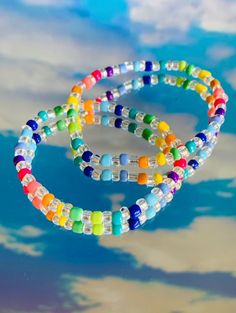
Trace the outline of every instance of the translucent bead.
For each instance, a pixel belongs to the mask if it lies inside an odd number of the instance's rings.
[[[118,171],[113,171],[112,174],[112,181],[116,182],[120,181],[120,175]]]
[[[157,85],[158,83],[158,79],[157,75],[151,75],[151,84],[153,85]]]
[[[92,179],[96,181],[99,181],[100,179],[100,175],[101,171],[95,170],[92,172]]]
[[[172,70],[173,62],[174,61],[169,60],[171,61],[167,61],[166,65],[166,69],[169,71]]]
[[[175,182],[170,178],[166,177],[163,179],[163,183],[167,184],[171,190],[172,189],[175,187]]]
[[[98,155],[92,155],[91,160],[92,165],[97,166],[100,164],[100,156]]]
[[[197,147],[197,148],[201,148],[204,144],[202,140],[198,137],[194,137],[192,140],[194,143],[195,141],[195,143]]]
[[[157,187],[156,187],[152,189],[151,192],[152,193],[154,193],[160,200],[162,198],[164,194],[163,193],[161,189]]]
[[[203,80],[204,82],[205,83],[208,85],[210,85],[210,83],[213,79],[213,77],[211,76],[206,76],[206,78],[205,76]]]
[[[42,141],[45,142],[47,140],[47,136],[43,130],[41,130],[37,133],[40,135]]]
[[[172,61],[172,69],[176,71],[177,70],[178,72],[179,68],[179,61]]]
[[[124,107],[122,111],[122,116],[126,118],[130,117],[129,116],[129,108],[125,107]]]
[[[149,157],[148,164],[149,167],[153,168],[157,166],[156,161],[156,157]]]
[[[169,79],[169,85],[171,86],[175,86],[176,84],[176,77],[175,76],[171,76]]]
[[[93,105],[94,109],[94,110],[96,113],[100,112],[100,102],[96,102],[96,100]]]
[[[22,137],[19,137],[18,143],[31,143],[32,141],[33,140],[29,137],[25,136],[20,136]]]
[[[173,155],[171,153],[167,153],[165,157],[166,159],[167,164],[171,165],[174,161]]]
[[[140,67],[140,71],[144,71],[145,69],[145,63],[147,63],[143,60],[141,60],[140,62],[139,60]]]
[[[203,165],[204,161],[200,156],[196,156],[195,159],[199,164],[200,166]]]
[[[58,130],[57,124],[55,123],[53,124],[52,125],[51,123],[50,128],[52,132],[52,135],[56,133]]]
[[[128,129],[130,122],[127,120],[123,120],[122,125],[122,129],[124,130],[128,130]]]
[[[144,128],[140,127],[138,127],[134,130],[136,131],[134,132],[137,137],[141,137],[143,132]]]
[[[201,68],[197,67],[196,66],[193,70],[191,75],[194,77],[198,77],[199,74],[201,70]]]
[[[47,206],[46,208],[42,206],[40,209],[40,210],[45,216],[47,214],[49,210],[48,210]]]
[[[187,166],[186,168],[188,172],[188,177],[190,177],[194,175],[194,170],[191,166]]]
[[[17,162],[16,169],[18,173],[21,169],[26,168],[31,169],[31,165],[28,163],[24,161],[22,161],[18,163]]]
[[[42,200],[45,195],[49,193],[47,189],[46,188],[42,186],[43,187],[38,188],[35,194],[35,198],[36,197]],[[58,200],[54,198],[52,202],[51,201],[50,205],[53,201]]]
[[[158,61],[153,61],[153,63],[152,61],[153,71],[159,71],[160,69],[160,65]]]
[[[173,147],[176,147],[180,145],[181,143],[182,145],[182,141],[179,139],[175,139],[172,144]]]
[[[128,71],[133,71],[134,70],[134,66],[133,62],[126,62],[123,64],[125,64]]]
[[[140,220],[141,225],[145,223],[147,219],[145,212],[144,214],[142,214],[139,218],[139,222]]]
[[[148,206],[148,205],[145,199],[143,198],[141,198],[137,200],[136,203],[141,209],[143,211],[147,210]]]
[[[110,117],[109,122],[109,124],[107,124],[111,127],[114,127],[115,122],[116,118],[114,117]]]
[[[35,155],[34,151],[30,150],[28,152],[28,156],[33,159],[35,156]]]
[[[25,158],[27,155],[27,150],[25,149],[16,149],[14,154],[15,156],[20,155],[24,156]]]
[[[116,103],[111,102],[109,105],[108,109],[110,113],[114,113],[115,107],[116,107]]]
[[[88,223],[90,224],[85,223],[87,224],[84,224],[83,231],[84,234],[87,235],[91,235],[92,234],[92,230],[93,228],[92,224]]]
[[[157,212],[158,212],[162,209],[161,208],[160,202],[157,202],[154,206],[154,207],[156,211]]]
[[[55,111],[51,109],[47,110],[47,112],[49,121],[50,119],[54,119],[56,116]]]
[[[120,166],[120,160],[119,156],[116,155],[112,157],[112,162],[113,166],[117,166],[115,167]]]
[[[99,115],[95,115],[94,118],[94,124],[97,125],[101,125],[101,116]]]
[[[23,186],[26,186],[27,185],[31,182],[35,180],[35,177],[34,176],[30,174],[26,174],[22,180],[21,182]]]
[[[74,221],[70,219],[68,219],[65,224],[64,227],[66,230],[71,230],[73,225]]]
[[[73,133],[70,135],[70,136],[72,140],[76,138],[82,138],[81,133],[82,132],[77,131]]]
[[[138,112],[135,117],[135,119],[138,123],[142,123],[145,115],[146,114],[142,112]]]
[[[180,167],[175,167],[171,170],[175,172],[179,175],[180,178],[183,178],[184,174],[184,169]]]
[[[129,173],[128,176],[128,180],[131,182],[137,182],[138,174],[136,173]]]
[[[193,80],[191,81],[190,81],[189,85],[189,89],[194,90],[195,90],[196,86],[198,83],[197,81]]]
[[[30,194],[27,195],[27,196],[30,202],[32,202],[34,198],[34,196]]]
[[[130,213],[128,208],[126,207],[122,207],[121,206],[120,211],[122,214],[122,219],[127,220],[130,218]]]
[[[58,215],[54,215],[52,219],[52,221],[55,225],[59,225],[59,219],[60,219]]]
[[[150,126],[152,129],[156,129],[160,121],[160,120],[161,119],[155,118],[151,121]]]
[[[132,82],[131,80],[126,82],[125,81],[124,85],[127,91],[129,91],[133,89]]]
[[[103,220],[104,224],[108,224],[112,222],[112,212],[110,211],[104,211],[103,214]]]
[[[69,217],[70,211],[72,207],[72,205],[70,204],[65,204],[62,209],[62,216]]]
[[[176,190],[179,190],[181,188],[182,184],[182,182],[180,181],[178,182],[177,182],[175,186]]]
[[[129,231],[129,225],[126,221],[126,223],[122,224],[122,232],[125,233]]]
[[[133,166],[137,166],[138,162],[137,160],[137,156],[133,155],[130,155],[129,162],[130,165]]]
[[[206,130],[203,130],[202,133],[204,133],[206,135],[207,139],[207,141],[211,141],[210,140],[213,136],[213,135],[210,131]]]
[[[85,210],[83,211],[82,222],[85,223],[91,223],[91,211],[87,210]]]
[[[113,76],[116,76],[120,74],[120,69],[118,65],[114,65],[116,66],[113,66]]]
[[[110,225],[104,225],[104,235],[111,235],[112,233],[112,226]]]
[[[173,194],[171,192],[167,194],[166,193],[165,198],[168,203],[172,201],[173,197]]]
[[[103,69],[103,68],[99,70],[101,72],[102,78],[107,78],[107,73],[106,69]]]

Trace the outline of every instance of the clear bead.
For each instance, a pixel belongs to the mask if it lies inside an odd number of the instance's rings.
[[[149,159],[148,163],[149,167],[153,168],[156,167],[157,167],[156,161],[156,157],[149,157]]]
[[[110,127],[114,127],[115,122],[116,118],[114,117],[110,117],[109,120],[109,125]]]
[[[133,62],[124,62],[124,64],[125,64],[128,71],[129,72],[134,70],[134,66]]]
[[[55,111],[51,109],[47,110],[47,112],[49,121],[50,120],[55,118],[56,116]]]
[[[35,198],[36,197],[42,200],[45,195],[49,193],[49,192],[46,188],[42,186],[43,187],[38,188],[35,194]],[[52,201],[53,202],[55,199]]]
[[[124,107],[122,110],[122,116],[126,118],[130,117],[129,116],[129,108],[128,107]]]
[[[197,81],[193,80],[192,80],[189,85],[189,89],[194,90],[195,90],[196,86],[198,83]]]
[[[136,131],[134,132],[137,137],[141,137],[144,129],[142,127],[138,127],[134,130]]]
[[[156,129],[160,121],[160,120],[161,119],[155,118],[151,121],[150,126],[152,129]]]
[[[128,208],[123,206],[123,207],[120,208],[120,212],[122,213],[122,219],[127,220],[130,218],[130,213]]]
[[[100,102],[96,102],[96,100],[93,104],[93,109],[96,113],[100,112],[100,106],[101,108]]]
[[[62,216],[69,217],[70,211],[72,207],[72,205],[70,204],[65,204],[62,209]]]
[[[157,75],[151,75],[151,84],[153,85],[157,85],[158,83],[158,79]]]
[[[206,76],[203,80],[203,82],[209,86],[211,82],[213,79],[213,77],[211,76],[207,77]]]
[[[88,223],[90,224],[87,223],[85,225],[84,223],[83,229],[83,233],[86,235],[91,235],[92,233],[92,227],[93,229],[92,224]]]
[[[114,113],[116,105],[116,103],[112,102],[110,102],[108,109],[108,110],[110,113]]]
[[[110,225],[104,225],[104,233],[102,234],[107,235],[111,235],[112,233],[112,226]]]
[[[129,91],[133,89],[132,82],[130,79],[128,82],[127,80],[124,84],[125,87],[127,91]]]
[[[116,182],[120,181],[120,177],[119,172],[115,171],[113,171],[112,174],[112,181]]]
[[[176,190],[179,190],[181,188],[182,184],[182,182],[180,181],[178,182],[177,182],[175,186]]]
[[[100,164],[100,156],[98,155],[92,155],[91,160],[92,165],[97,166]]]
[[[175,172],[179,175],[179,176],[181,179],[184,175],[184,169],[183,169],[180,167],[175,167],[171,170]]]
[[[194,170],[191,166],[187,166],[186,168],[188,172],[188,176],[190,177],[194,175]]]
[[[173,198],[173,194],[171,192],[165,195],[165,200],[166,198],[167,203],[171,202]]]
[[[70,135],[70,136],[72,140],[78,138],[82,138],[82,136],[81,132],[77,131],[73,133]]]
[[[189,156],[189,152],[187,148],[185,147],[187,146],[182,145],[184,146],[180,146],[178,149],[183,159],[184,157],[185,159]]]
[[[167,60],[166,66],[165,66],[168,71],[172,70],[173,61],[169,60],[168,62]]]
[[[85,223],[91,223],[91,211],[87,210],[85,210],[83,211],[82,222]]]
[[[160,65],[158,61],[154,61],[152,62],[153,66],[153,71],[159,71],[160,69]]]
[[[110,211],[104,211],[103,214],[103,220],[104,224],[107,224],[112,222],[112,212]]]
[[[73,221],[70,219],[68,219],[65,224],[64,227],[66,230],[71,230],[73,225]]]
[[[59,225],[59,216],[58,215],[54,215],[52,219],[52,221],[55,225]]]
[[[137,200],[136,203],[136,204],[140,206],[141,210],[143,211],[147,210],[148,206],[148,205],[145,199],[143,198],[141,198]]]
[[[107,78],[107,73],[106,69],[103,68],[98,70],[101,72],[102,78],[102,79]]]
[[[192,72],[192,75],[190,76],[195,77],[197,78],[201,70],[201,68],[197,67],[195,67]]]
[[[165,157],[166,157],[167,164],[169,164],[169,165],[173,163],[174,161],[173,155],[171,153],[167,153]]]
[[[171,189],[173,189],[175,186],[175,182],[170,178],[166,177],[163,179],[163,183],[167,184],[170,188]]]
[[[128,173],[128,180],[131,182],[137,182],[137,180],[138,174],[136,173]]]
[[[114,67],[113,65],[113,76],[116,76],[120,74],[120,71],[119,66],[115,65]]]
[[[141,225],[145,223],[147,219],[145,213],[143,214],[139,217],[139,222],[140,220]]]
[[[31,166],[28,162],[22,161],[18,163],[17,162],[16,169],[18,173],[21,169],[26,168],[30,169],[31,171]]]
[[[137,166],[138,162],[137,160],[137,156],[133,155],[130,155],[129,162],[130,165],[133,166]]]
[[[32,139],[30,137],[23,136],[19,137],[19,138],[18,142],[21,143],[31,143],[32,141]]]
[[[156,141],[158,137],[158,136],[153,134],[149,137],[148,141],[151,145],[155,145]]]
[[[92,179],[96,181],[99,181],[100,179],[100,174],[101,172],[97,170],[94,170],[92,173]]]
[[[94,124],[97,125],[101,125],[101,116],[99,115],[95,115],[94,118]]]
[[[25,149],[16,149],[14,154],[15,156],[22,155],[24,157],[28,156],[27,155],[27,150]]]
[[[23,186],[28,185],[30,182],[35,181],[35,177],[34,176],[30,174],[26,174],[22,180],[21,182]]]
[[[145,63],[147,63],[143,60],[142,60],[139,62],[140,66],[140,71],[144,71],[145,69]]]
[[[41,139],[43,142],[47,141],[47,136],[43,130],[41,130],[37,133],[40,135]]]
[[[203,165],[204,161],[200,156],[196,156],[195,159],[199,164],[200,166]]]
[[[42,206],[40,209],[40,210],[45,216],[48,212],[48,208],[46,208]]]
[[[172,61],[172,69],[176,71],[180,70],[179,69],[179,61]]]
[[[50,203],[48,207],[48,210],[55,212],[57,211],[57,208],[60,203],[61,203],[60,200],[56,199],[55,197]]]
[[[87,166],[87,163],[83,162],[81,162],[79,168],[80,166],[80,168],[83,172],[84,170]]]
[[[194,137],[193,139],[193,143],[194,141],[197,147],[198,148],[202,148],[204,144],[200,138],[198,137]]]
[[[182,145],[182,141],[179,139],[175,139],[173,143],[172,144],[173,147],[176,147],[180,145],[181,143]]]
[[[122,232],[125,233],[129,231],[129,225],[126,221],[126,223],[122,224]]]
[[[30,202],[32,202],[34,198],[35,197],[31,194],[28,194],[27,196]]]
[[[152,189],[151,192],[151,193],[155,194],[160,200],[162,198],[164,194],[163,193],[161,189],[157,187],[156,187]]]
[[[123,120],[122,125],[122,129],[124,130],[128,130],[129,124],[130,124],[129,120]]]
[[[117,167],[120,166],[120,160],[119,156],[115,155],[112,157],[112,165]]]
[[[161,208],[160,202],[157,202],[154,206],[154,207],[156,211],[157,212],[158,212],[162,209]]]

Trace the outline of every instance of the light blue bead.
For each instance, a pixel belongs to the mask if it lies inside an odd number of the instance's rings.
[[[207,130],[211,132],[213,134],[215,134],[216,130],[215,129],[212,125],[208,125],[208,126]]]
[[[109,124],[109,116],[107,115],[103,115],[101,118],[101,124],[105,126]]]
[[[112,162],[112,156],[109,154],[104,154],[101,156],[100,163],[101,165],[107,167],[111,166]]]
[[[119,157],[120,161],[120,164],[123,165],[128,165],[129,161],[129,155],[124,153],[122,155],[121,153]]]
[[[127,68],[125,64],[120,64],[119,67],[121,74],[123,74],[127,73]]]
[[[160,202],[160,204],[161,208],[165,207],[167,203],[167,202],[164,197]]]
[[[122,221],[122,213],[119,211],[116,211],[112,212],[112,224],[117,225],[121,225]]]
[[[28,144],[21,142],[23,143],[19,143],[15,146],[15,150],[21,149],[26,150],[28,149]]]
[[[109,106],[109,102],[107,101],[102,101],[100,105],[101,112],[108,112]]]
[[[140,61],[135,61],[134,64],[134,71],[137,72],[141,71],[141,65]]]
[[[158,199],[157,195],[154,194],[154,193],[150,193],[145,196],[146,203],[147,201],[148,206],[152,207],[153,206],[156,204],[157,204],[157,203],[159,199]]]
[[[158,189],[159,187],[163,193],[166,194],[170,191],[170,189],[167,184],[163,183],[161,183],[158,185]]]
[[[25,161],[29,163],[32,163],[32,158],[28,156],[25,156]]]
[[[101,180],[104,181],[111,181],[112,177],[112,171],[108,169],[106,169],[102,171],[101,176]]]
[[[199,156],[203,159],[205,159],[203,160],[207,159],[208,156],[206,151],[204,150],[199,150],[197,154]]]
[[[137,79],[133,80],[132,81],[132,86],[134,90],[136,90],[140,89],[140,87],[139,83]]]
[[[153,218],[154,216],[155,218],[156,213],[156,209],[152,208],[154,207],[150,207],[146,210],[145,215],[146,213],[146,217],[148,220]]]
[[[120,85],[118,88],[118,90],[120,94],[121,95],[125,95],[127,93],[126,89],[124,85]]]
[[[128,171],[126,170],[121,170],[120,173],[120,181],[123,182],[127,182],[128,180]]]
[[[26,128],[24,128],[21,133],[21,136],[23,136],[27,137],[32,138],[33,133],[32,129]]]
[[[215,115],[217,116],[214,116],[211,118],[211,122],[214,122],[212,121],[219,123],[220,125],[221,120],[221,116],[219,115]]]
[[[36,151],[37,147],[38,146],[34,143],[30,143],[32,144],[29,144],[28,148],[30,148],[28,149],[34,152]]]

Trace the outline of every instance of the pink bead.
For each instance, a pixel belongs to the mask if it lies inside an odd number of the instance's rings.
[[[93,84],[92,78],[88,76],[83,79],[82,80],[82,81],[85,85],[88,90],[92,88]]]
[[[38,197],[34,197],[34,199],[32,201],[33,206],[38,209],[40,209],[42,206],[42,202]]]
[[[90,74],[97,80],[95,81],[98,81],[102,79],[102,74],[99,70],[95,70],[95,71]]]
[[[216,88],[213,93],[213,95],[217,98],[221,96],[222,96],[222,95],[224,92],[225,91],[221,88]]]
[[[215,107],[220,104],[225,104],[226,103],[224,99],[223,98],[219,98],[215,100],[214,105]]]
[[[26,187],[26,189],[28,192],[29,193],[33,195],[34,195],[34,194],[38,188],[42,186],[41,184],[34,180],[35,181],[30,182]]]

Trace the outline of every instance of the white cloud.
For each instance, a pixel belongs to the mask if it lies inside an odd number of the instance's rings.
[[[28,239],[33,239],[42,236],[43,232],[39,229],[29,225],[23,226],[24,227],[18,229],[8,228],[0,225],[0,246],[4,247],[5,249],[10,250],[18,254],[24,254],[33,257],[38,257],[42,255],[43,253],[43,244],[41,243],[35,242],[29,241],[31,242],[26,242],[22,240],[22,237]]]
[[[63,6],[67,7],[68,6],[72,6],[76,4],[76,1],[72,0],[19,0],[23,3],[28,5],[39,6],[53,6],[58,7]]]
[[[219,296],[215,297],[209,295],[205,292],[192,289],[182,288],[177,286],[173,286],[158,282],[153,282],[147,283],[136,281],[130,281],[119,278],[111,277],[107,277],[99,280],[87,278],[73,277],[67,277],[68,283],[67,291],[73,302],[79,306],[84,305],[86,313],[93,313],[108,312],[117,313],[121,312],[152,313],[157,311],[162,313],[179,312],[197,313],[200,312],[204,313],[208,312],[221,313],[223,312],[234,313],[236,309],[236,300],[232,298],[228,298]],[[77,312],[75,308],[73,313]]]
[[[236,68],[233,69],[228,71],[224,73],[224,76],[227,82],[236,90]]]
[[[189,228],[173,230],[159,230],[152,232],[139,231],[119,238],[111,238],[105,237],[100,240],[101,246],[118,248],[125,252],[131,253],[136,259],[139,264],[144,264],[154,268],[161,269],[167,272],[196,272],[200,273],[211,272],[225,272],[236,273],[236,252],[234,248],[236,239],[236,221],[225,218],[197,218]]]
[[[186,0],[181,1],[181,7],[177,5],[175,0],[162,0],[156,1],[148,0],[144,1],[134,0],[129,0],[129,14],[131,21],[144,26],[139,28],[141,41],[147,44],[163,44],[169,42],[176,42],[183,41],[185,34],[189,31],[192,26],[197,26],[205,30],[227,33],[236,33],[236,27],[235,14],[236,8],[236,2],[229,0],[216,0],[213,7],[211,1],[197,0],[190,1]],[[228,10],[224,10],[226,6]]]
[[[230,57],[234,55],[235,53],[235,48],[231,47],[232,46],[222,45],[213,45],[207,49],[207,55],[212,59],[217,61],[221,61],[222,60]]]
[[[220,191],[216,192],[216,195],[220,197],[227,198],[232,198],[234,195],[235,194],[231,192],[227,192]]]

